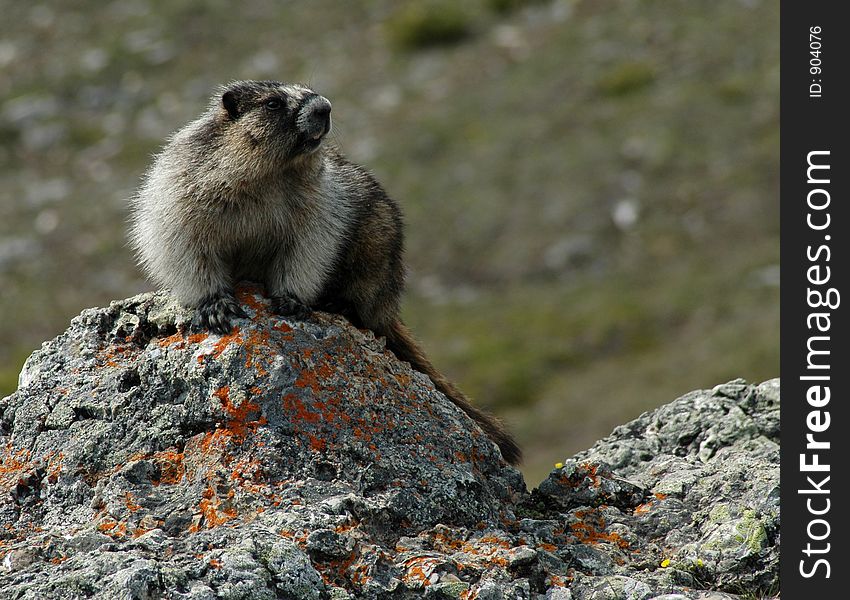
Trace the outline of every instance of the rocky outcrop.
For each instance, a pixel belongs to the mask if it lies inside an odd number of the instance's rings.
[[[498,450],[470,419],[435,390],[428,379],[394,358],[370,332],[356,330],[340,317],[317,312],[305,322],[274,317],[258,289],[242,288],[238,296],[249,316],[227,337],[192,331],[190,314],[162,294],[147,294],[82,313],[62,335],[47,343],[26,362],[18,391],[0,402],[0,599],[204,599],[294,598],[633,599],[735,598],[735,594],[771,593],[778,585],[778,380],[755,386],[737,382],[690,394],[615,430],[612,435],[557,468],[530,494],[519,472],[502,461]]]

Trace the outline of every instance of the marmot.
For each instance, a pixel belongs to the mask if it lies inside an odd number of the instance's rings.
[[[331,128],[331,102],[306,86],[272,81],[237,81],[219,89],[204,114],[174,134],[149,169],[131,203],[131,240],[140,264],[154,282],[172,291],[183,304],[198,308],[198,324],[220,334],[230,332],[233,319],[246,316],[233,295],[234,284],[243,279],[263,283],[276,313],[303,319],[314,308],[344,314],[352,323],[385,337],[389,349],[415,369],[429,376],[436,387],[480,425],[511,464],[521,461],[520,448],[499,421],[472,405],[464,394],[434,368],[398,316],[404,281],[402,216],[399,207],[366,169],[348,161],[326,138]]]

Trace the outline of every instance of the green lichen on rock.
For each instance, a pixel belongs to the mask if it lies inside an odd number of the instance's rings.
[[[736,529],[740,535],[741,541],[748,547],[751,554],[755,554],[761,551],[768,543],[768,535],[766,530],[756,512],[752,510],[744,510],[743,515],[736,526]]]
[[[712,507],[708,516],[708,520],[713,523],[722,523],[730,519],[731,515],[729,507],[725,504],[718,504]]]

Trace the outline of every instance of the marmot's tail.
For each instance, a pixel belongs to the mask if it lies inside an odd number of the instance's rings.
[[[522,453],[519,447],[511,435],[497,419],[474,406],[463,393],[434,368],[419,346],[412,334],[399,319],[394,319],[387,331],[381,332],[385,335],[387,342],[387,347],[394,352],[399,359],[408,362],[414,369],[427,375],[432,381],[437,389],[444,394],[478,424],[481,428],[499,447],[504,458],[511,464],[516,465],[521,462]]]

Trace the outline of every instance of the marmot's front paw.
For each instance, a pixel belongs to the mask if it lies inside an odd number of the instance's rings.
[[[288,294],[283,296],[276,296],[271,298],[271,305],[273,312],[279,315],[287,317],[292,317],[298,320],[305,320],[312,312],[311,308],[302,302],[294,296]]]
[[[201,329],[208,329],[216,333],[224,335],[230,333],[232,329],[232,319],[237,318],[247,318],[248,316],[233,296],[229,294],[223,294],[205,299],[199,306],[196,322]]]

